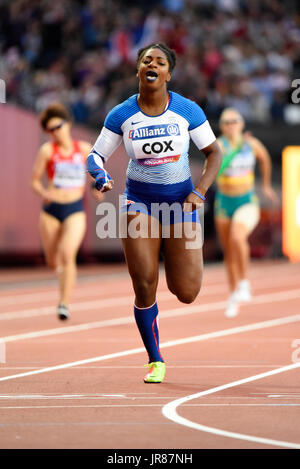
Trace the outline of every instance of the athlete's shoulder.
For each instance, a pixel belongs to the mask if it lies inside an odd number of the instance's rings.
[[[39,157],[43,159],[48,159],[52,156],[53,152],[53,143],[51,142],[44,142],[39,149]]]
[[[250,134],[247,133],[247,131],[244,135],[244,141],[248,146],[255,156],[255,157],[259,158],[259,155],[262,153],[268,152],[264,144],[257,138]]]
[[[113,132],[117,133],[121,135],[123,134],[121,127],[124,122],[139,111],[139,108],[137,102],[137,98],[136,100],[137,95],[135,94],[116,106],[108,113],[104,122],[104,126]]]
[[[202,124],[207,120],[206,116],[203,110],[196,102],[177,93],[172,91],[171,94],[171,100],[169,109],[174,112],[180,115],[188,121],[189,125],[189,130],[192,130]]]
[[[225,148],[229,146],[229,144],[225,136],[221,134],[217,139],[218,144],[223,148]]]
[[[90,153],[92,146],[89,142],[81,140],[79,140],[78,142],[77,140],[77,144],[79,148],[79,149],[84,155],[88,155]]]

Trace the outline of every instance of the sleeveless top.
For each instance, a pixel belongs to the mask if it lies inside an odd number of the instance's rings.
[[[252,187],[254,183],[254,172],[256,160],[255,156],[251,147],[249,143],[245,141],[242,145],[241,149],[234,157],[227,168],[224,171],[217,179],[217,183],[221,185],[222,184],[230,185],[247,184]],[[232,150],[228,141],[226,137],[222,136],[220,139],[223,145],[225,152],[228,153]]]
[[[85,158],[80,149],[78,141],[73,141],[73,149],[70,155],[64,157],[60,152],[57,143],[52,143],[52,153],[47,166],[47,173],[49,180],[52,180],[55,187],[65,189],[82,187],[85,185],[86,175]]]

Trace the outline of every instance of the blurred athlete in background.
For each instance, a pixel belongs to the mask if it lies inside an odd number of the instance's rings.
[[[259,201],[255,191],[255,180],[254,175],[256,159],[259,163],[262,177],[262,189],[264,196],[274,203],[278,202],[277,196],[271,185],[271,158],[265,146],[256,138],[247,133],[243,134],[244,124],[243,118],[239,112],[232,108],[226,108],[220,116],[220,125],[221,135],[217,140],[223,152],[222,164],[217,177],[217,189],[215,201],[215,221],[218,235],[224,254],[224,259],[227,271],[231,293],[225,313],[226,317],[235,317],[238,313],[238,303],[251,301],[251,291],[249,282],[247,277],[250,254],[248,238],[258,223],[260,216]]]
[[[85,190],[86,174],[86,159],[91,149],[91,145],[87,142],[73,140],[71,134],[71,117],[67,109],[59,103],[53,103],[43,111],[40,117],[40,122],[43,129],[50,136],[50,141],[42,145],[38,153],[33,169],[31,181],[31,187],[43,200],[43,206],[40,214],[39,227],[47,265],[56,270],[59,275],[60,298],[57,313],[58,317],[62,320],[69,318],[68,307],[71,293],[76,279],[76,257],[86,230],[86,217],[83,206],[83,195]],[[48,181],[46,188],[42,182],[45,174]]]
[[[167,283],[170,290],[181,302],[191,303],[199,293],[202,279],[202,243],[193,249],[187,249],[185,230],[181,237],[175,237],[175,223],[179,222],[197,228],[197,210],[205,199],[205,194],[215,178],[221,163],[221,153],[214,134],[202,109],[195,103],[167,89],[176,61],[175,53],[163,44],[152,44],[138,51],[137,74],[139,81],[139,92],[112,109],[107,116],[100,134],[87,161],[88,171],[95,180],[95,188],[99,191],[112,189],[113,183],[103,165],[122,141],[130,160],[128,166],[124,205],[127,227],[138,217],[147,221],[148,227],[156,216],[153,212],[153,203],[171,205],[177,201],[180,211],[180,220],[169,220],[170,236],[162,239],[163,222],[159,219],[159,233],[156,238],[147,233],[142,237],[127,236],[122,239],[127,264],[135,293],[134,313],[137,325],[149,357],[148,372],[144,378],[145,383],[158,383],[163,381],[165,374],[165,364],[159,349],[159,339],[157,322],[158,310],[156,299],[160,252],[163,253]],[[190,137],[206,157],[206,168],[194,189],[191,179],[188,152]]]

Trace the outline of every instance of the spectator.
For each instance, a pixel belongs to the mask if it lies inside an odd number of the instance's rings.
[[[137,89],[137,83],[132,80],[136,51],[145,44],[154,41],[163,41],[173,48],[182,64],[173,78],[174,89],[205,105],[209,118],[216,118],[225,106],[236,106],[248,121],[268,122],[272,120],[284,120],[289,99],[290,83],[300,69],[300,30],[297,12],[280,0],[264,0],[248,2],[244,0],[179,0],[172,2],[165,0],[140,1],[80,0],[67,0],[63,3],[58,0],[14,0],[10,2],[3,0],[0,7],[0,76],[6,83],[8,100],[38,112],[52,100],[62,101],[73,109],[75,121],[99,126],[108,109]]]

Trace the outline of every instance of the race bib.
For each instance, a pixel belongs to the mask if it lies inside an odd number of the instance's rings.
[[[84,186],[85,182],[86,175],[85,168],[82,162],[78,163],[67,161],[58,161],[55,166],[55,171],[53,181],[54,187],[67,188],[80,187]]]
[[[167,163],[176,162],[180,157],[182,150],[182,137],[180,133],[180,129],[178,123],[171,123],[167,124],[161,124],[145,126],[130,130],[128,136],[132,152],[135,158],[141,165],[154,166]]]

